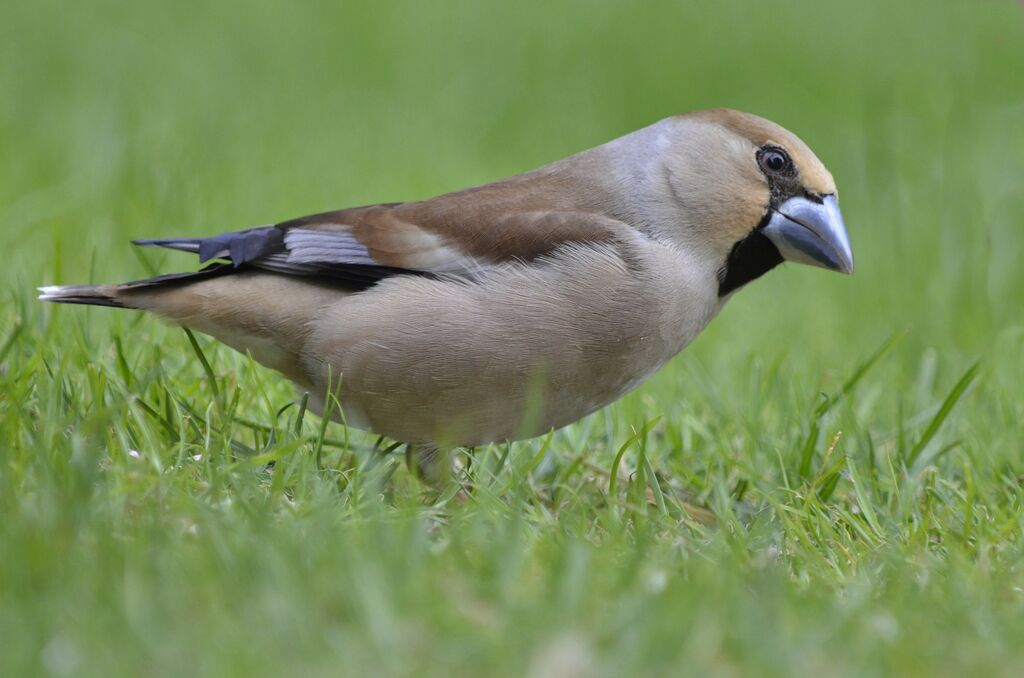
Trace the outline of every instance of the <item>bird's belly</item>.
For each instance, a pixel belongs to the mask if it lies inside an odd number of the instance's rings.
[[[399,372],[367,365],[363,370],[351,369],[342,378],[340,400],[347,423],[405,442],[424,442],[455,446],[468,446],[533,437],[567,425],[610,404],[637,386],[660,367],[669,356],[651,357],[643,364],[635,360],[618,361],[603,355],[578,355],[576,364],[570,366],[556,360],[549,362],[534,356],[529,365],[507,363],[507,357],[497,353],[486,359],[478,353],[461,362],[457,370],[443,362],[423,362],[417,368]]]
[[[598,262],[590,269],[577,265],[569,274],[555,268],[523,275],[514,271],[473,284],[408,277],[387,280],[366,292],[346,298],[329,310],[311,340],[309,369],[316,387],[326,392],[328,376],[337,389],[347,422],[404,442],[464,446],[531,437],[568,424],[607,405],[638,385],[677,353],[705,326],[718,308],[714,290],[695,299],[694,293],[679,300],[678,282],[669,291],[653,289],[615,262]]]

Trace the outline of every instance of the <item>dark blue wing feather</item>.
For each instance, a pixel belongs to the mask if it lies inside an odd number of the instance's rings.
[[[134,244],[141,246],[161,247],[198,254],[201,263],[216,259],[228,259],[235,269],[245,266],[285,275],[313,277],[361,289],[371,286],[384,278],[396,275],[425,273],[383,266],[376,263],[366,248],[347,231],[317,231],[298,229],[288,231],[274,226],[268,226],[221,234],[204,238],[165,238],[134,240]]]

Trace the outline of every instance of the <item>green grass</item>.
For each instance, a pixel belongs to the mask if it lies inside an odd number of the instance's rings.
[[[289,3],[31,3],[14,1],[0,22],[0,240],[5,252],[0,317],[0,675],[535,675],[1016,675],[1024,660],[1024,189],[1024,9],[1016,2],[712,3]],[[184,332],[130,312],[39,305],[36,284],[116,281],[193,265],[185,256],[133,252],[130,237],[217,232],[348,205],[422,197],[516,173],[684,110],[720,104],[758,112],[798,132],[836,175],[859,267],[853,279],[789,265],[744,290],[701,337],[665,370],[623,401],[546,439],[476,450],[464,460],[464,492],[428,493],[375,438],[303,415],[283,379],[199,335],[207,372]]]

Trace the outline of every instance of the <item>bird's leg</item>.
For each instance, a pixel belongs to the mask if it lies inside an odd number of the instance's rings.
[[[426,444],[409,444],[406,449],[406,464],[410,471],[426,484],[433,487],[438,487],[444,484],[451,476],[452,464],[450,450],[440,448],[434,445]]]

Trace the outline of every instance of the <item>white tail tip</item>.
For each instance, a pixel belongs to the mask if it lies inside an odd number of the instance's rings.
[[[42,286],[36,288],[40,293],[37,299],[41,301],[51,301],[59,298],[64,294],[65,288],[62,286]]]

